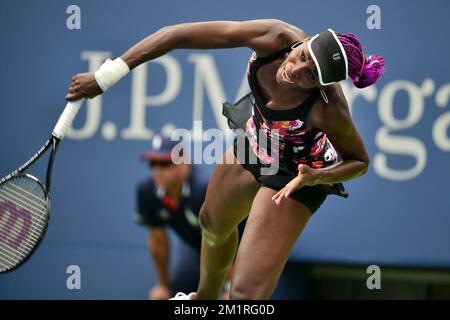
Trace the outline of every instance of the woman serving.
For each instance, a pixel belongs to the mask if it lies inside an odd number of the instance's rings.
[[[353,34],[340,34],[328,29],[312,37],[307,36],[301,29],[279,20],[254,20],[242,22],[223,21],[180,24],[163,28],[137,43],[117,59],[105,62],[97,72],[79,74],[73,77],[66,100],[77,100],[84,97],[92,98],[105,91],[138,65],[161,56],[175,49],[210,49],[248,47],[254,52],[249,62],[248,77],[251,93],[247,99],[251,101],[252,113],[242,119],[242,113],[234,112],[231,105],[224,105],[224,113],[231,124],[240,124],[245,133],[245,152],[242,158],[238,140],[223,156],[225,160],[218,164],[209,182],[205,200],[200,213],[202,236],[200,280],[197,291],[189,294],[178,293],[175,299],[216,299],[229,269],[236,255],[229,299],[269,299],[294,245],[311,216],[330,194],[347,197],[342,182],[357,178],[367,172],[369,157],[361,137],[351,118],[346,99],[338,82],[349,77],[359,89],[372,84],[382,75],[384,63],[381,56],[364,56],[360,42]],[[248,214],[248,220],[239,248],[237,226]],[[279,169],[267,175],[263,170],[275,163]],[[250,157],[256,157],[256,163],[247,161]],[[261,136],[269,143],[261,143]]]

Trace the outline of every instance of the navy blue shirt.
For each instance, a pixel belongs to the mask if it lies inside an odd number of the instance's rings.
[[[139,183],[137,191],[137,200],[138,222],[152,228],[169,226],[185,241],[190,245],[199,251],[201,247],[201,231],[199,225],[198,216],[205,197],[208,183],[208,176],[198,169],[193,166],[188,180],[183,184],[181,196],[176,207],[171,203],[170,197],[166,196],[164,188],[158,188],[154,183],[151,177],[149,177]]]

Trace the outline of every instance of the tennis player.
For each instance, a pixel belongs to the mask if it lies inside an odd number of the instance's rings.
[[[253,20],[249,21],[221,21],[180,24],[163,28],[143,39],[115,60],[105,62],[97,72],[75,75],[67,95],[67,100],[76,100],[83,97],[93,97],[105,91],[136,66],[176,49],[203,49],[247,47],[254,51],[249,61],[248,76],[251,93],[247,100],[252,103],[252,112],[243,126],[248,152],[258,158],[256,165],[235,157],[242,152],[236,145],[226,151],[224,159],[234,158],[234,164],[225,161],[217,166],[209,182],[206,197],[200,213],[200,222],[202,230],[201,269],[200,280],[196,292],[176,294],[176,299],[217,299],[228,270],[237,252],[230,294],[230,299],[270,299],[293,246],[313,213],[319,208],[330,194],[347,197],[342,182],[361,177],[369,168],[369,157],[360,134],[352,120],[346,99],[338,82],[349,77],[356,87],[362,88],[373,84],[382,75],[384,63],[382,56],[374,55],[367,57],[363,54],[362,45],[356,36],[350,33],[344,34],[328,29],[310,37],[301,29],[279,20]],[[237,224],[248,215],[248,221],[238,250]],[[261,170],[275,161],[279,162],[276,174],[266,175]],[[240,114],[233,115],[223,109],[231,123],[240,123]],[[267,137],[269,143],[261,144],[260,135]]]

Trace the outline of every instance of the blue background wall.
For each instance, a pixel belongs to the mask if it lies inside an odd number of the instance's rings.
[[[381,54],[385,59],[385,75],[376,85],[361,91],[343,83],[354,118],[371,156],[371,167],[365,177],[346,183],[351,198],[330,197],[311,221],[298,242],[291,259],[307,262],[337,262],[388,265],[450,267],[450,202],[447,194],[450,175],[450,111],[448,103],[450,93],[448,51],[449,1],[279,1],[266,3],[259,1],[114,1],[23,1],[1,0],[0,5],[0,91],[2,98],[0,108],[0,176],[6,175],[24,161],[44,142],[65,104],[64,96],[73,74],[88,71],[89,65],[86,56],[106,52],[112,57],[119,56],[131,45],[161,27],[183,22],[211,20],[240,20],[260,18],[278,18],[299,26],[311,35],[330,27],[341,32],[353,32],[363,41],[365,52]],[[61,146],[54,169],[53,188],[53,214],[49,230],[43,243],[29,262],[16,271],[0,276],[0,298],[118,298],[145,298],[154,278],[154,271],[145,246],[146,230],[134,224],[134,192],[137,181],[148,174],[146,166],[138,160],[138,154],[147,147],[151,133],[127,134],[126,128],[130,127],[132,110],[138,110],[140,78],[135,74],[124,79],[100,99],[83,108],[74,124],[75,130],[84,131],[89,120],[94,129],[83,137],[71,134]],[[221,100],[235,100],[245,88],[242,84],[247,60],[251,52],[247,48],[215,51],[194,51],[182,50],[170,53],[175,71],[169,83],[181,79],[179,90],[166,102],[145,108],[145,127],[160,134],[167,125],[192,129],[193,109],[198,108],[205,129],[220,126],[212,110],[220,111]],[[166,70],[161,63],[148,63],[146,94],[155,97],[166,89]],[[69,291],[66,287],[66,267],[78,264],[82,271],[82,290]],[[367,7],[375,3],[381,8],[381,30],[371,30],[366,27]],[[81,10],[81,31],[66,28],[67,6],[77,4]],[[217,78],[201,81],[200,58],[215,64]]]

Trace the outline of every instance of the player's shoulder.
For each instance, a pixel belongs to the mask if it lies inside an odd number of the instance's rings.
[[[341,84],[336,83],[328,87],[327,93],[329,100],[329,104],[325,109],[329,118],[334,119],[338,122],[346,121],[350,119],[351,115],[348,103],[342,88]]]
[[[301,29],[285,21],[277,19],[260,19],[251,21],[256,28],[262,28],[264,36],[259,36],[252,40],[250,47],[253,49],[258,57],[266,57],[272,54],[293,44],[294,42],[301,41],[307,37],[307,34]]]
[[[337,83],[326,87],[325,93],[329,101],[327,103],[320,99],[320,107],[316,109],[320,111],[320,120],[318,126],[327,132],[338,132],[347,130],[351,127],[353,123],[348,103],[345,96],[341,86],[339,83]]]

